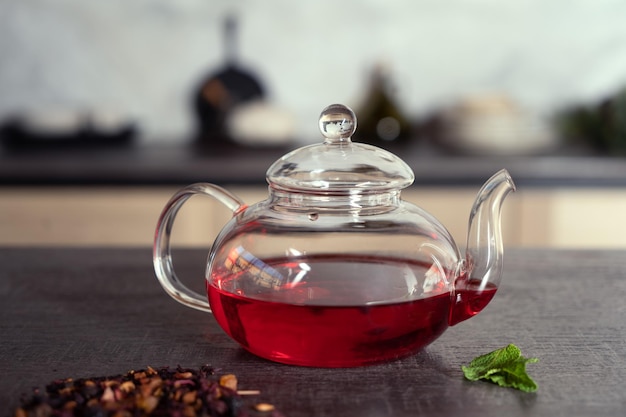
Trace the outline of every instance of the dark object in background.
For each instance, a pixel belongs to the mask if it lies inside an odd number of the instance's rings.
[[[59,149],[78,148],[99,148],[125,146],[130,144],[139,131],[136,125],[133,121],[98,114],[67,112],[52,112],[48,114],[20,114],[9,117],[0,125],[0,140],[6,149],[19,150]]]
[[[604,154],[626,156],[626,86],[613,95],[595,104],[586,104],[570,107],[559,113],[556,118],[559,131],[567,140],[586,144],[596,151]]]
[[[265,94],[263,86],[253,74],[244,69],[240,68],[236,62],[236,19],[230,15],[224,22],[224,35],[226,58],[224,68],[208,76],[196,90],[194,98],[194,108],[198,126],[197,131],[197,142],[205,144],[227,143],[231,142],[226,124],[228,116],[237,105],[254,100],[262,99]]]
[[[389,79],[383,67],[377,66],[373,71],[368,88],[368,92],[362,105],[356,112],[358,119],[358,125],[354,137],[355,141],[372,144],[384,148],[399,144],[407,144],[411,139],[413,135],[411,124],[394,100],[392,93]]]

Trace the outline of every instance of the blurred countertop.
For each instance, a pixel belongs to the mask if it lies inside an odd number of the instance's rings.
[[[190,145],[131,145],[115,147],[75,147],[59,149],[9,149],[0,147],[0,185],[5,186],[134,186],[185,185],[196,182],[209,182],[222,185],[265,185],[265,171],[278,158],[293,148],[251,148],[205,149]],[[518,187],[626,187],[626,158],[602,156],[572,150],[539,155],[465,155],[450,153],[422,143],[411,147],[389,149],[406,161],[415,172],[415,186],[478,186],[502,167],[509,170]]]

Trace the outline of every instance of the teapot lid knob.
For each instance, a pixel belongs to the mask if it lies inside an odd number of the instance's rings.
[[[351,195],[362,192],[380,192],[405,188],[413,182],[414,174],[410,167],[397,156],[385,150],[366,144],[352,142],[351,137],[357,129],[357,119],[355,114],[348,106],[333,103],[322,111],[319,118],[319,127],[325,139],[323,143],[305,146],[289,152],[271,165],[266,174],[267,181],[273,188],[299,192],[326,193],[334,195]]]
[[[356,130],[357,124],[356,114],[347,106],[339,104],[333,104],[326,107],[321,113],[319,119],[319,127],[322,134],[325,138],[325,143],[349,142],[351,137]]]

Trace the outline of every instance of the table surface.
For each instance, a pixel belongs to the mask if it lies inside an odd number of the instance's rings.
[[[205,364],[238,376],[240,389],[259,389],[261,394],[245,401],[272,403],[287,416],[412,416],[421,414],[443,416],[617,416],[626,413],[626,256],[620,251],[568,251],[529,249],[507,250],[503,283],[492,303],[479,315],[448,329],[439,339],[413,357],[379,365],[345,369],[321,369],[282,365],[262,360],[242,350],[220,330],[210,315],[184,307],[164,294],[153,273],[150,249],[44,248],[0,248],[0,410],[8,416],[19,403],[20,396],[59,378],[78,378],[120,374],[132,369],[180,365],[196,369]],[[528,365],[528,370],[539,386],[537,393],[527,393],[486,383],[465,381],[460,368],[477,355],[509,344],[516,343],[527,357],[538,357],[540,362]],[[173,258],[180,277],[201,282],[206,252],[194,249],[175,249]]]

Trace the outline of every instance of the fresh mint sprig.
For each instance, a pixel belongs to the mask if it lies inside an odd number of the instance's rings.
[[[465,378],[471,381],[482,380],[486,380],[504,387],[511,387],[526,392],[535,392],[538,388],[537,383],[526,373],[526,364],[538,362],[538,358],[527,358],[523,357],[519,348],[513,344],[509,344],[508,346],[477,357],[467,366],[462,366],[462,368]]]

